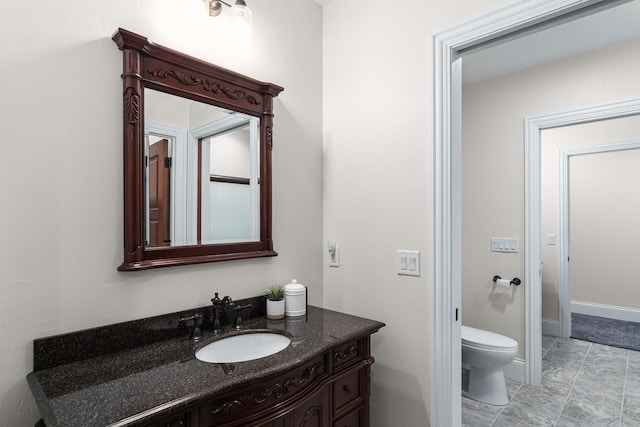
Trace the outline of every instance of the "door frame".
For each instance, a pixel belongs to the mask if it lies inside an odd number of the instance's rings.
[[[635,149],[640,149],[640,139],[631,141],[615,142],[560,149],[559,154],[560,173],[559,178],[559,220],[559,290],[559,324],[561,333],[564,338],[569,338],[571,334],[571,275],[569,258],[570,253],[570,172],[569,163],[572,156],[611,152]],[[619,111],[620,104],[609,104],[611,115],[605,117],[599,116],[596,120],[614,119],[640,113],[640,100],[635,100],[626,104],[623,111]],[[621,116],[615,114],[623,112],[625,113]],[[569,124],[578,124],[584,122],[575,122]],[[632,113],[628,114],[630,106]]]
[[[461,305],[461,169],[462,123],[461,99],[462,89],[462,56],[467,51],[511,38],[521,37],[545,25],[571,19],[583,13],[593,13],[598,9],[611,7],[624,1],[592,0],[531,0],[515,4],[435,35],[433,41],[434,62],[433,79],[433,119],[434,123],[432,152],[433,160],[433,238],[432,309],[430,421],[433,426],[456,426],[461,424],[461,328],[459,312]],[[525,257],[525,334],[528,338],[525,347],[525,381],[531,384],[540,384],[541,378],[541,335],[541,314],[540,251],[530,250],[529,245],[539,241],[540,213],[533,208],[540,205],[540,200],[535,199],[536,194],[525,194],[525,242],[529,256]],[[532,180],[539,182],[540,170],[530,170],[527,164],[526,183],[528,189]],[[537,316],[540,322],[531,322]],[[525,155],[532,157],[528,149]]]
[[[152,135],[169,139],[171,140],[169,156],[172,158],[170,176],[170,238],[173,245],[180,245],[186,243],[186,218],[182,207],[186,205],[186,181],[185,181],[187,162],[187,133],[186,129],[155,122],[149,122],[145,124],[145,135]],[[146,202],[145,213],[145,218],[148,218],[148,195],[145,195]],[[145,144],[145,156],[149,154],[146,151],[148,150],[147,144]],[[147,172],[145,172],[145,180],[148,180]],[[148,223],[146,233],[148,236]]]

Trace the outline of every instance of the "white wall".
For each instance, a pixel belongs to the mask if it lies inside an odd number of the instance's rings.
[[[6,0],[0,7],[0,38],[3,42],[0,76],[0,133],[4,140],[0,168],[0,192],[3,201],[0,213],[0,235],[3,241],[0,256],[0,426],[33,426],[39,415],[24,377],[32,368],[32,342],[35,338],[205,305],[216,291],[240,298],[258,295],[275,282],[286,283],[294,277],[310,287],[310,302],[321,306],[323,294],[321,259],[322,223],[322,8],[311,0],[253,0],[254,36],[251,52],[243,59],[234,55],[232,38],[220,30],[224,18],[208,18],[205,2],[194,0],[115,0],[65,0],[37,4]],[[226,262],[131,273],[116,272],[123,256],[122,133],[122,54],[109,38],[119,26],[141,34],[156,42],[286,88],[275,101],[274,148],[274,240],[278,258]]]
[[[193,126],[189,125],[193,114],[192,112],[193,106],[204,105],[207,104],[200,104],[185,98],[181,98],[162,92],[151,89],[144,89],[145,109],[145,125],[154,124],[158,124],[186,130]]]
[[[379,0],[335,0],[324,6],[324,242],[319,242],[324,253],[324,302],[326,307],[380,320],[388,325],[372,338],[372,349],[375,359],[371,396],[372,426],[423,426],[428,424],[430,391],[430,357],[432,245],[432,102],[433,34],[506,5],[509,1],[427,1],[411,0],[393,4]],[[396,275],[396,253],[398,249],[421,250],[422,276],[418,278]],[[330,268],[326,242],[334,239],[341,248],[341,268]]]
[[[640,275],[640,245],[640,228],[638,224],[640,211],[640,149],[623,152],[614,152],[580,156],[571,159],[571,260],[572,266],[571,299],[623,307],[640,308],[640,287],[637,282]]]
[[[571,223],[572,241],[572,274],[571,299],[581,301],[629,307],[640,307],[636,301],[639,297],[632,282],[639,272],[637,263],[630,259],[637,259],[637,245],[633,237],[638,231],[637,223],[640,201],[633,191],[639,184],[637,165],[640,158],[640,150],[614,152],[610,155],[600,154],[572,156],[570,169],[572,190],[585,190],[577,201],[587,205],[588,209],[571,209],[572,214],[578,214],[583,221]],[[637,139],[640,134],[640,116],[629,117],[543,130],[541,134],[542,158],[542,204],[543,318],[559,319],[558,283],[559,271],[559,245],[546,245],[546,234],[555,234],[559,239],[559,149],[578,147]],[[612,231],[609,226],[628,237],[609,242],[574,241],[573,238],[596,238],[600,233]],[[601,200],[609,196],[617,206],[605,207]],[[585,235],[580,229],[582,223],[590,232]],[[632,175],[622,184],[622,174]],[[626,267],[615,266],[622,261]],[[611,221],[611,214],[615,215],[615,221]],[[583,173],[575,168],[582,166]],[[603,276],[610,276],[603,282]],[[584,262],[585,255],[590,261]],[[615,259],[607,259],[608,254]],[[603,215],[610,219],[603,220]]]
[[[249,124],[242,128],[237,128],[230,132],[227,132],[210,138],[210,173],[217,175],[249,178],[251,175],[251,162],[250,139]]]
[[[640,65],[640,57],[628,54],[640,48],[640,41],[632,41],[590,53],[583,54],[496,78],[468,85],[463,88],[463,275],[463,324],[490,330],[513,337],[520,343],[519,357],[524,357],[524,284],[505,299],[496,300],[492,295],[493,287],[489,279],[495,274],[524,277],[524,250],[514,256],[489,252],[490,236],[519,238],[524,248],[524,118],[640,97],[640,81],[637,76]]]

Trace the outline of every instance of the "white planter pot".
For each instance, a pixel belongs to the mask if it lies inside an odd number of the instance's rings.
[[[275,301],[267,300],[267,318],[273,320],[283,319],[285,312],[285,300]]]

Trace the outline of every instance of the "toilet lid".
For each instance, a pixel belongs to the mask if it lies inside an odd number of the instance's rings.
[[[480,348],[493,349],[499,348],[502,349],[512,349],[517,348],[518,344],[514,339],[495,333],[487,331],[466,326],[462,326],[461,337],[462,335],[462,343],[465,344]]]

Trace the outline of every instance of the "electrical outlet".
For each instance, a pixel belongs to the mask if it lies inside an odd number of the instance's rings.
[[[328,241],[329,262],[329,266],[339,268],[340,266],[340,246],[338,245],[333,241]]]

